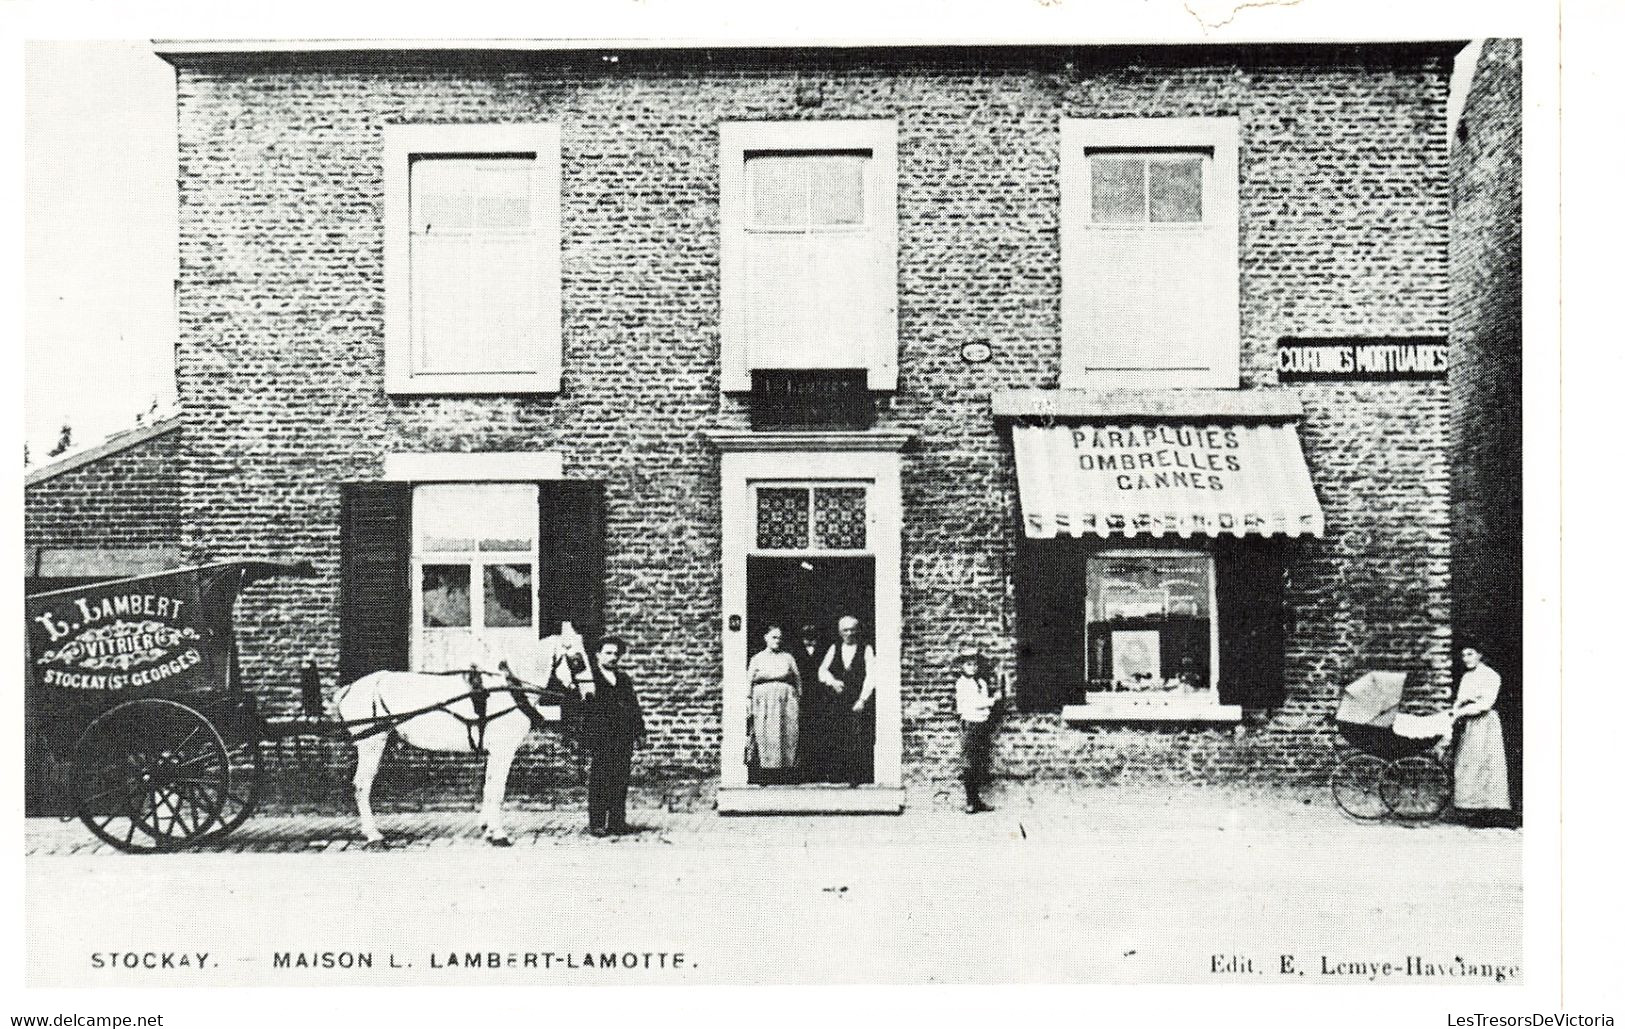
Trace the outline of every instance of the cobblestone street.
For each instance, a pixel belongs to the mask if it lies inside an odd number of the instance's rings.
[[[1313,794],[1225,795],[1189,789],[1009,790],[994,813],[971,817],[927,801],[896,817],[723,817],[704,811],[634,810],[635,835],[605,840],[588,837],[579,810],[512,812],[515,848],[492,848],[479,838],[472,813],[392,814],[379,819],[397,845],[384,851],[362,849],[353,818],[309,815],[258,816],[212,852],[137,858],[106,851],[77,823],[32,819],[27,830],[32,984],[660,982],[950,982],[1343,981],[1516,982],[1522,965],[1520,831],[1353,823]],[[203,968],[127,968],[121,955],[169,954],[207,954]],[[621,955],[611,970],[599,963],[605,953]]]

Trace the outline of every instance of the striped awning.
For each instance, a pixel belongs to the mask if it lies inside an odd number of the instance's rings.
[[[1084,422],[1075,424],[1015,425],[1013,431],[1021,506],[1026,535],[1033,538],[1088,535],[1111,536],[1322,536],[1325,519],[1313,488],[1295,427],[1291,424],[1256,424],[1195,422],[1105,423]]]

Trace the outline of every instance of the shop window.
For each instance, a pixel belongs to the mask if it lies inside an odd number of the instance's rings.
[[[1062,125],[1063,388],[1236,387],[1239,381],[1239,289],[1237,249],[1237,120],[1233,118],[1176,118],[1168,119],[1067,119]]]
[[[1087,691],[1134,694],[1141,699],[1169,698],[1218,700],[1214,680],[1219,642],[1215,617],[1213,561],[1209,554],[1156,551],[1114,551],[1090,556],[1087,562],[1085,632]]]
[[[487,654],[509,652],[515,642],[536,638],[538,487],[528,484],[435,484],[417,486],[413,492],[414,631],[411,662],[418,670],[450,670],[485,661]]]
[[[532,125],[464,125],[460,126],[391,126],[386,137],[386,383],[390,393],[552,392],[560,388],[560,253],[558,135],[556,127]]]
[[[752,389],[752,372],[809,369],[861,369],[869,389],[896,388],[896,148],[894,123],[886,121],[729,123],[721,131],[723,388],[736,391]]]

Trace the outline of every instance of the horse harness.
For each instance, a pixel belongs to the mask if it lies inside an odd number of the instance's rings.
[[[561,699],[573,695],[567,690],[553,690],[550,685],[537,686],[519,678],[504,668],[507,685],[492,689],[484,684],[487,673],[472,663],[467,670],[424,673],[438,675],[463,675],[470,690],[464,697],[454,698],[427,710],[440,710],[462,723],[467,733],[471,752],[486,755],[485,738],[488,725],[496,716],[488,715],[490,695],[505,693],[513,700],[515,709],[524,713],[534,727],[541,728],[547,720],[536,705],[535,698],[545,693],[558,693]],[[468,699],[473,714],[465,717],[451,707],[460,699]],[[555,656],[546,681],[550,684],[564,658]],[[412,712],[409,717],[424,712]]]

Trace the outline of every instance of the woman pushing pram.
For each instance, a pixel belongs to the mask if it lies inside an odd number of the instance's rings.
[[[1399,712],[1406,672],[1370,671],[1345,687],[1335,717],[1339,733],[1355,750],[1339,759],[1331,777],[1334,799],[1346,813],[1363,820],[1393,815],[1410,819],[1432,819],[1453,805],[1459,820],[1471,824],[1490,824],[1493,813],[1508,809],[1506,764],[1499,719],[1493,707],[1499,688],[1499,676],[1482,663],[1481,651],[1471,645],[1461,649],[1465,672],[1454,704],[1447,710],[1418,715]]]

